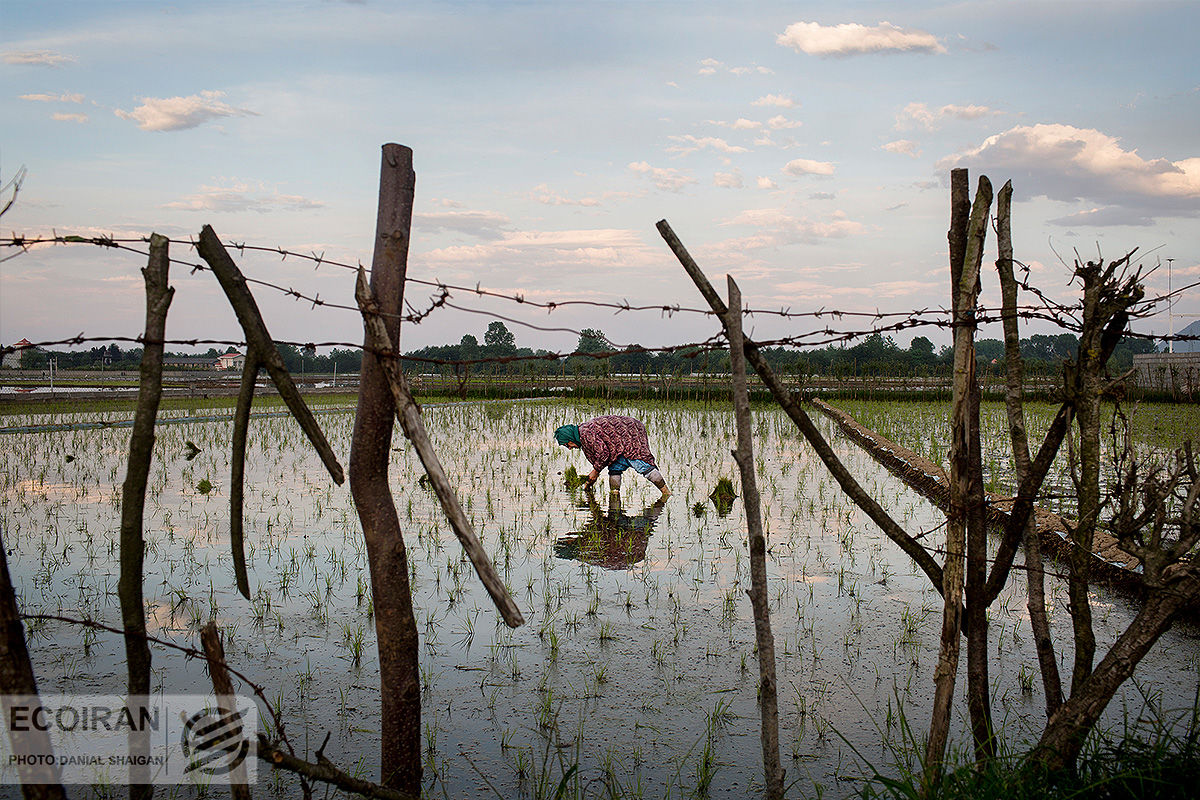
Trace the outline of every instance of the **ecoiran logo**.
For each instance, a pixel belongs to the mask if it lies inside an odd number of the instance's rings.
[[[258,710],[252,698],[238,695],[223,703],[204,695],[158,695],[126,698],[118,695],[46,695],[41,697],[2,695],[4,733],[0,742],[0,784],[33,784],[48,783],[106,785],[155,784],[229,785],[254,783],[257,776],[255,742],[258,726]]]

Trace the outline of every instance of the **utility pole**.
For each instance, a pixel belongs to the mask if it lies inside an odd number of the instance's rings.
[[[1173,354],[1173,339],[1174,333],[1173,314],[1172,277],[1172,266],[1173,258],[1167,258],[1168,268],[1168,307],[1169,331],[1168,350],[1169,354]]]

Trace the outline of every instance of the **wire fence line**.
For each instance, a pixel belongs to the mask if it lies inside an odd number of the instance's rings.
[[[573,298],[536,301],[519,292],[502,292],[477,284],[470,286],[406,276],[405,283],[435,289],[427,307],[418,308],[406,299],[407,313],[379,315],[417,325],[440,309],[476,314],[541,332],[564,333],[584,338],[586,329],[541,325],[515,317],[450,301],[458,295],[502,300],[549,314],[573,307],[608,309],[616,314],[654,312],[667,319],[683,313],[715,318],[713,310],[673,303],[633,304],[625,300],[618,302]],[[742,315],[807,321],[850,320],[869,321],[874,324],[846,329],[826,324],[792,335],[754,341],[755,346],[766,348],[801,348],[844,344],[869,337],[920,328],[953,329],[952,312],[943,307],[891,311],[859,311],[821,308],[811,311],[793,311],[790,306],[774,309],[746,307]],[[728,349],[723,330],[706,339],[656,346],[617,344],[605,335],[609,350],[546,351],[452,359],[404,354],[403,361],[464,367],[584,357],[599,360],[636,353],[675,353],[691,358]],[[14,248],[18,251],[0,259],[6,261],[40,246],[83,245],[114,249],[145,257],[149,252],[136,246],[149,243],[150,237],[83,236],[54,232],[49,236],[24,236],[15,234],[0,238],[0,248]],[[1017,306],[1018,318],[1048,322],[1066,331],[1078,331],[1081,324],[1073,308],[1055,301],[1026,281],[1020,286],[1038,298],[1039,304]],[[277,254],[282,261],[290,259],[350,271],[371,271],[363,265],[327,258],[324,253],[306,252],[275,246],[257,245],[231,241],[228,246],[240,253]],[[309,294],[292,287],[245,275],[245,282],[310,304],[312,309],[325,308],[361,313],[358,307],[321,298],[319,291]],[[151,343],[144,336],[80,334],[30,343],[32,347],[74,346],[94,342]],[[274,340],[276,344],[300,348],[337,347],[373,352],[361,342]],[[194,338],[162,340],[163,345],[245,347],[245,340]],[[1132,317],[1147,317],[1160,303],[1196,286],[1197,282],[1139,303]],[[999,323],[1005,318],[999,309],[980,306],[972,324]],[[1200,341],[1200,335],[1159,335],[1128,332],[1127,336],[1158,341]],[[169,262],[193,273],[212,270],[204,263],[172,257]],[[196,250],[195,239],[168,239],[170,243]],[[3,355],[16,351],[12,344],[0,348]]]

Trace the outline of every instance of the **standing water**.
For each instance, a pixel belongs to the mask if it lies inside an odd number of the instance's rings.
[[[418,624],[426,785],[432,797],[552,797],[566,773],[573,796],[752,796],[762,791],[754,627],[749,599],[749,564],[741,499],[721,503],[713,490],[721,477],[736,479],[733,412],[723,408],[654,405],[635,409],[553,403],[497,403],[426,408],[429,433],[464,506],[528,623],[517,631],[504,627],[450,529],[408,443],[396,433],[390,477],[408,552]],[[200,626],[214,619],[224,633],[228,663],[262,686],[287,723],[291,744],[310,759],[330,733],[324,754],[348,771],[378,780],[378,667],[366,550],[348,488],[335,486],[292,419],[253,420],[248,444],[245,523],[251,601],[235,592],[228,542],[229,422],[199,421],[160,426],[147,496],[145,589],[150,634],[195,647]],[[886,776],[907,752],[903,724],[920,736],[928,722],[940,624],[941,599],[910,561],[843,495],[782,412],[772,407],[754,413],[755,452],[767,540],[771,623],[776,641],[781,745],[790,796],[853,796],[877,769]],[[118,531],[129,430],[103,428],[7,434],[0,454],[0,500],[4,541],[23,613],[87,617],[117,627]],[[581,454],[554,445],[554,428],[605,413],[633,414],[645,422],[658,463],[675,494],[663,503],[654,487],[630,471],[618,499],[565,487],[566,468],[587,469]],[[1040,730],[1044,709],[1019,575],[991,609],[993,709],[1007,745],[1017,750]],[[125,674],[121,637],[60,622],[31,619],[26,625],[39,685],[44,693],[123,693]],[[1190,709],[1197,689],[1199,645],[1195,628],[1183,624],[1165,635],[1109,708],[1107,726],[1138,718],[1148,699],[1159,717]],[[910,531],[939,543],[944,516],[818,419],[851,472]],[[173,694],[210,691],[202,662],[156,647],[154,690]],[[1101,653],[1136,612],[1127,597],[1094,590]],[[354,416],[348,413],[320,417],[335,451],[346,462]],[[1048,589],[1057,641],[1070,642],[1065,587],[1052,580]],[[263,770],[258,791],[294,795],[293,779]],[[967,744],[965,707],[956,706],[956,743]]]

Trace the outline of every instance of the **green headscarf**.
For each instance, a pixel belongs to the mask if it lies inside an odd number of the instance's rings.
[[[581,442],[578,425],[568,424],[560,427],[556,429],[554,436],[558,444],[562,446],[567,446],[568,442],[572,442],[581,447]]]

